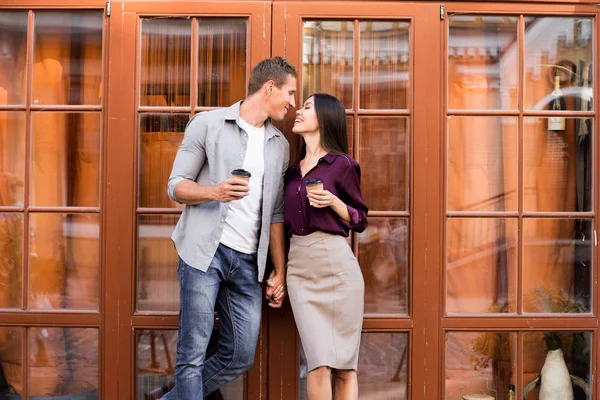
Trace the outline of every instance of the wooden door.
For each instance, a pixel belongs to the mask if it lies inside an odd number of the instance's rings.
[[[112,38],[111,57],[119,64],[111,81],[112,136],[109,142],[109,175],[112,179],[106,195],[111,199],[107,227],[115,235],[107,239],[116,250],[109,261],[121,267],[112,278],[119,282],[118,295],[120,300],[112,310],[118,315],[119,349],[118,360],[113,360],[115,369],[109,373],[119,382],[118,399],[144,399],[146,394],[172,380],[177,338],[179,291],[176,271],[178,259],[170,238],[182,207],[167,198],[166,183],[187,122],[195,113],[229,105],[244,98],[251,66],[270,55],[270,2],[112,2],[112,10],[124,10],[111,15]],[[259,398],[265,390],[265,337],[261,335],[255,366],[249,373],[221,389],[224,398]]]

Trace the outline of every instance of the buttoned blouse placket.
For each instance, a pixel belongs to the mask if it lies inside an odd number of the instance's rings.
[[[299,212],[300,214],[301,212],[304,228],[300,228],[302,232],[307,232],[308,228],[307,222],[308,210],[303,210],[303,207],[310,207],[309,202],[301,198],[302,187],[304,187],[304,181],[308,178],[309,174],[318,168],[321,164],[322,158],[320,158],[315,166],[311,169],[302,177],[302,172],[299,164],[296,166],[298,174],[300,177],[300,182],[297,189],[297,195],[299,198],[300,207]]]

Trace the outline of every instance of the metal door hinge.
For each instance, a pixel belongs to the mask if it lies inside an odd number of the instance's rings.
[[[440,4],[440,20],[444,20],[445,19],[444,4]]]
[[[111,0],[107,0],[106,3],[106,16],[110,17],[111,13]]]

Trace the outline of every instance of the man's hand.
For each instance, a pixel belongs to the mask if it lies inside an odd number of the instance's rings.
[[[227,202],[235,200],[239,200],[248,195],[249,188],[247,180],[236,178],[228,178],[219,184],[215,186],[214,200],[221,202]]]
[[[269,301],[269,306],[273,308],[281,308],[283,301],[285,297],[285,278],[283,273],[278,274],[274,270],[270,275],[267,281],[266,297]]]

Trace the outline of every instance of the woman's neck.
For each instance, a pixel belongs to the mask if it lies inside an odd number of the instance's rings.
[[[320,142],[320,138],[318,136],[314,138],[304,138],[306,147],[305,146],[306,153],[304,158],[309,159],[319,158],[327,154],[327,151],[322,147]]]

